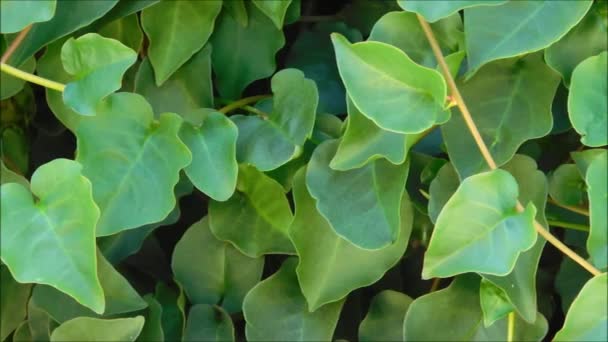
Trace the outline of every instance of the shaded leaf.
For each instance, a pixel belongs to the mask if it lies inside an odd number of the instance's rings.
[[[179,302],[182,297],[180,288],[180,295],[166,285],[160,282],[156,285],[154,297],[161,306],[161,325],[164,335],[166,341],[181,341],[183,332],[185,328],[186,320],[183,304]]]
[[[200,304],[196,304],[190,309],[183,338],[184,341],[235,341],[234,327],[229,314],[220,307],[214,305]]]
[[[140,334],[137,340],[143,342],[160,342],[164,341],[164,333],[162,327],[162,308],[159,302],[150,294],[147,295],[142,298],[147,302],[148,307],[144,325]]]
[[[555,278],[555,291],[559,294],[561,301],[561,306],[563,313],[567,312],[571,304],[582,288],[592,276],[588,271],[584,269],[570,258],[563,258],[558,272]]]
[[[98,33],[102,36],[118,40],[128,47],[136,52],[140,51],[143,43],[143,33],[140,28],[137,14],[133,14],[111,21],[99,28]]]
[[[482,279],[480,289],[480,303],[484,320],[484,326],[487,327],[491,326],[496,321],[505,317],[514,310],[514,308],[504,291],[486,279]],[[534,314],[534,318],[536,318],[536,311]]]
[[[441,210],[457,189],[460,183],[456,171],[451,163],[446,163],[441,167],[436,176],[431,182],[429,189],[430,198],[428,204],[428,211],[429,217],[435,224],[441,211]]]
[[[399,4],[404,10],[417,13],[424,17],[428,21],[432,23],[456,13],[465,8],[480,6],[493,6],[502,4],[506,2],[506,0],[465,0],[435,1],[431,3],[427,1],[413,0],[397,0]]]
[[[586,199],[585,182],[578,168],[575,164],[562,164],[553,172],[549,180],[549,193],[556,202],[566,205],[573,206],[584,206]]]
[[[244,0],[234,0],[232,1],[223,1],[223,5],[227,12],[238,22],[244,27],[247,27],[248,23],[248,16],[247,11]]]
[[[141,315],[133,318],[105,319],[101,319],[85,317],[79,317],[66,322],[55,329],[51,335],[51,341],[55,341],[59,342],[68,341],[134,341],[140,333],[144,324],[144,319]]]
[[[358,337],[360,341],[399,341],[403,339],[402,329],[406,311],[413,300],[408,296],[402,293],[391,290],[385,290],[374,296],[371,302],[369,310],[359,327]]]
[[[6,266],[2,265],[0,269],[0,341],[4,341],[14,330],[18,329],[19,325],[26,317],[26,312],[27,304],[30,294],[31,288],[31,284],[20,284],[14,280]]]
[[[590,224],[590,228],[589,235],[586,246],[592,261],[595,266],[601,269],[605,269],[608,265],[608,221],[606,209],[608,206],[608,154],[604,153],[603,155],[596,158],[589,166],[585,176],[589,198]]]
[[[25,81],[19,78],[17,78],[6,73],[2,72],[0,75],[0,100],[3,100],[13,96],[21,91],[24,87]],[[16,68],[29,73],[32,73],[36,67],[36,62],[35,58],[29,58]],[[8,42],[6,40],[4,35],[0,37],[0,53],[4,54],[6,50]],[[3,120],[6,114],[6,112],[3,108]],[[4,1],[0,3],[0,4],[4,5]],[[0,12],[3,16],[5,12]]]
[[[29,189],[30,186],[28,181],[23,176],[18,174],[7,168],[2,160],[0,160],[0,184],[11,183],[17,183],[23,186],[24,188]]]

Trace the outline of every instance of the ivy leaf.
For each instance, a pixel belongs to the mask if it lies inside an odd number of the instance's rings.
[[[277,28],[280,30],[283,28],[283,24],[287,10],[293,0],[272,1],[260,0],[252,0],[253,4],[269,18],[270,18]]]
[[[0,4],[0,32],[4,34],[13,33],[20,31],[30,24],[48,21],[55,15],[56,1],[54,0],[35,0],[3,0]]]
[[[101,100],[121,87],[122,77],[128,68],[135,63],[137,56],[135,52],[118,41],[102,37],[97,34],[92,33],[82,36],[77,39],[71,38],[65,42],[61,51],[61,57],[65,71],[74,76],[75,80],[67,84],[63,93],[63,101],[75,111],[83,115],[95,115],[97,106]]]
[[[484,320],[484,326],[488,327],[498,320],[502,319],[515,309],[514,308],[503,290],[485,279],[482,279],[480,289],[480,303]],[[536,311],[534,314],[534,318],[536,318]]]
[[[144,324],[144,319],[141,315],[131,318],[105,319],[90,318],[88,317],[79,317],[66,322],[55,329],[51,335],[51,342],[78,341],[134,341],[140,333]]]
[[[228,200],[235,190],[237,180],[238,166],[236,158],[236,145],[238,133],[237,126],[222,113],[211,111],[207,113],[199,113],[203,116],[201,125],[193,125],[187,122],[182,125],[179,133],[180,137],[192,153],[192,163],[183,170],[197,188],[215,200],[220,201]]]
[[[214,0],[206,1],[162,1],[143,10],[141,17],[142,26],[150,42],[148,50],[148,55],[154,70],[156,85],[160,87],[165,81],[198,51],[203,47],[213,32],[215,21],[222,7],[222,2]]]
[[[244,255],[229,244],[218,240],[210,231],[207,216],[190,227],[175,246],[172,259],[172,269],[176,279],[183,287],[191,303],[198,304],[221,305],[229,314],[241,311],[242,301],[248,291],[261,279],[264,262],[263,258],[251,258]],[[199,260],[203,263],[193,263],[192,260]]]
[[[285,39],[281,30],[276,28],[272,21],[251,3],[247,2],[246,7],[249,14],[248,26],[244,27],[228,13],[221,14],[218,19],[216,27],[210,40],[213,47],[212,58],[213,69],[217,77],[215,85],[222,97],[233,100],[238,99],[245,88],[253,81],[270,76],[276,70],[275,55],[285,44]]]
[[[606,329],[608,313],[607,311],[608,303],[606,292],[606,287],[608,286],[607,275],[608,274],[604,273],[589,280],[578,294],[567,313],[564,325],[560,331],[558,331],[554,338],[557,341],[604,341],[608,339],[608,334]]]
[[[197,52],[159,87],[154,82],[154,73],[152,67],[148,58],[144,59],[139,68],[136,74],[135,85],[135,91],[145,97],[152,106],[156,115],[166,112],[172,112],[184,115],[200,108],[211,108],[214,106],[213,91],[213,87],[211,79],[211,46],[207,45]]]
[[[20,65],[44,46],[83,27],[88,25],[97,19],[103,16],[117,4],[118,0],[108,0],[104,1],[58,1],[55,10],[55,15],[48,21],[34,24],[26,37],[12,56],[10,60],[12,65]],[[39,1],[36,0],[35,3],[39,6]]]
[[[235,341],[235,336],[234,327],[230,315],[220,307],[214,305],[200,304],[196,304],[190,309],[183,338],[183,341]]]
[[[590,206],[590,230],[587,242],[587,249],[593,263],[600,269],[605,269],[608,265],[608,220],[606,210],[608,206],[608,154],[604,153],[603,155],[597,157],[588,167],[585,178],[586,180]]]
[[[378,250],[364,250],[337,235],[326,220],[316,209],[314,200],[306,190],[305,179],[305,169],[300,169],[295,177],[293,190],[296,209],[296,214],[290,229],[290,236],[295,246],[299,259],[299,263],[296,270],[302,292],[306,298],[310,312],[314,311],[326,304],[337,301],[345,297],[352,291],[358,288],[370,285],[377,281],[392,267],[400,260],[404,253],[411,233],[413,217],[413,210],[408,196],[404,194],[401,206],[401,220],[398,240],[393,244]],[[350,281],[340,281],[346,278]]]
[[[160,221],[166,217],[176,205],[173,190],[179,179],[179,171],[191,163],[191,153],[178,137],[178,132],[183,120],[175,114],[167,113],[161,115],[158,121],[154,121],[151,107],[140,95],[129,93],[117,93],[110,96],[97,107],[97,115],[93,117],[84,117],[74,129],[78,142],[77,160],[83,164],[83,173],[92,181],[94,198],[101,210],[101,216],[97,226],[97,236],[111,235],[121,231]]]
[[[143,33],[140,28],[139,23],[139,18],[136,13],[126,16],[107,23],[99,28],[98,33],[104,37],[116,39],[131,49],[136,52],[140,51],[143,43]]]
[[[345,37],[334,32],[331,36],[341,77],[354,104],[363,114],[385,130],[401,133],[419,133],[431,127],[441,117],[445,117],[443,104],[446,97],[446,85],[441,75],[438,71],[418,65],[399,49],[388,44],[372,41],[350,44]]]
[[[435,1],[431,3],[427,1],[413,0],[397,0],[398,3],[404,10],[417,13],[424,17],[428,21],[432,23],[454,14],[463,9],[478,6],[485,6],[481,8],[488,6],[494,6],[504,4],[507,0],[463,0]]]
[[[456,192],[444,206],[439,216],[425,256],[422,276],[424,280],[434,277],[447,277],[466,272],[477,272],[498,275],[505,275],[511,272],[520,253],[529,249],[534,245],[537,237],[533,224],[536,209],[532,202],[528,204],[524,212],[518,213],[515,208],[518,197],[518,183],[507,171],[497,170],[469,177],[462,182]],[[475,212],[475,216],[462,214]]]
[[[248,16],[247,11],[244,0],[235,0],[231,1],[223,1],[223,5],[227,12],[238,22],[244,27],[248,27]]]
[[[332,338],[344,300],[325,305],[314,311],[310,312],[305,299],[300,290],[295,270],[297,262],[296,258],[288,258],[277,272],[256,285],[246,296],[243,305],[243,312],[246,322],[246,337],[250,341],[328,341]]]
[[[543,63],[540,53],[528,56],[495,62],[482,68],[469,81],[457,84],[484,141],[499,166],[509,161],[521,145],[527,140],[544,136],[550,132],[552,127],[551,105],[558,85],[560,81],[558,75]],[[442,126],[442,133],[451,161],[462,179],[483,170],[487,170],[487,166],[480,153],[470,153],[479,149],[470,134],[462,117],[459,113]],[[493,94],[490,99],[487,94]]]
[[[82,174],[82,167],[79,163],[65,159],[56,159],[36,169],[31,178],[31,192],[20,184],[10,183],[2,185],[0,190],[1,210],[1,258],[19,283],[37,283],[50,285],[67,294],[97,313],[103,313],[105,306],[103,291],[96,272],[95,239],[95,228],[100,215],[98,208],[93,200],[91,184]],[[66,250],[65,245],[74,246]]]
[[[97,253],[97,274],[103,290],[106,306],[102,316],[81,305],[73,299],[49,286],[43,285],[36,285],[32,293],[32,297],[38,307],[48,313],[56,322],[61,323],[80,316],[101,318],[141,310],[145,308],[147,304],[132,287],[126,279],[105,259],[101,253]]]
[[[538,1],[510,1],[498,6],[471,7],[464,10],[466,45],[469,70],[473,72],[483,65],[494,60],[516,56],[540,50],[549,46],[560,39],[582,19],[591,6],[592,2],[583,0],[572,2]]]
[[[608,134],[605,128],[608,124],[608,106],[605,94],[608,90],[608,52],[604,51],[603,53],[586,59],[575,68],[572,74],[572,80],[568,97],[568,113],[573,126],[578,133],[582,135],[581,142],[587,146],[598,147],[608,144]]]
[[[403,340],[402,329],[405,315],[413,299],[402,293],[391,290],[384,290],[376,295],[372,300],[367,314],[359,326],[358,336],[360,341],[398,341]]]
[[[545,50],[545,60],[547,64],[562,75],[565,84],[569,86],[572,73],[576,66],[587,58],[598,54],[605,50],[608,43],[608,27],[605,22],[605,16],[600,12],[607,4],[600,2],[596,2],[578,24],[563,37]]]
[[[309,163],[306,178],[307,187],[311,195],[317,202],[316,206],[322,216],[326,218],[337,235],[358,247],[366,249],[379,249],[394,243],[398,237],[400,228],[400,206],[409,167],[409,163],[394,165],[385,160],[377,160],[361,168],[347,171],[337,171],[330,168],[330,162],[337,149],[338,141],[334,140],[324,142],[317,147]]]
[[[230,242],[240,251],[249,257],[256,258],[264,254],[294,254],[294,249],[287,231],[293,219],[290,207],[281,185],[253,167],[240,165],[236,191],[230,199],[224,202],[211,201],[209,205],[209,222],[212,233],[220,240]]]
[[[578,168],[575,164],[562,164],[554,171],[549,180],[549,193],[556,202],[566,205],[573,206],[580,206],[584,205],[586,198],[585,183]]]
[[[26,309],[31,290],[31,284],[21,284],[14,280],[6,266],[2,265],[0,269],[0,341],[4,341],[14,330],[18,329],[19,325],[26,317]]]

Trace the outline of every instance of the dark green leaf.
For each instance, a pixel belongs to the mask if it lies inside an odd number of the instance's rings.
[[[233,324],[229,314],[220,307],[212,305],[202,304],[196,304],[190,309],[186,326],[183,338],[184,341],[209,341],[226,342],[235,340]]]
[[[20,324],[26,317],[26,312],[27,304],[30,294],[31,288],[31,284],[21,284],[15,281],[11,275],[7,267],[3,265],[0,269],[0,341],[4,341]]]
[[[399,341],[403,339],[402,329],[405,316],[407,310],[412,301],[410,297],[402,293],[391,290],[385,290],[376,295],[372,300],[369,310],[359,327],[358,337],[360,341]]]

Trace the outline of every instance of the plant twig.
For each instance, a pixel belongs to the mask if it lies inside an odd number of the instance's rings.
[[[65,85],[60,83],[43,78],[26,72],[16,68],[4,63],[0,63],[0,71],[4,72],[10,75],[24,80],[32,83],[40,85],[47,88],[62,92],[64,91]]]
[[[422,189],[419,189],[420,194],[425,198],[428,200],[430,200],[430,196],[429,193],[428,193]]]
[[[434,278],[430,288],[429,293],[435,292],[439,287],[441,280],[441,278]]]
[[[512,311],[508,314],[508,318],[507,337],[507,342],[512,342],[514,341],[515,321],[515,313],[516,312]]]
[[[417,13],[417,17],[436,58],[440,66],[446,80],[452,96],[461,112],[462,116],[482,155],[487,164],[492,170],[497,169],[497,165],[481,136],[479,131],[460,93],[450,72],[437,41],[429,24]],[[588,271],[595,276],[601,274],[599,270],[564,244],[537,221],[535,219],[534,226],[537,232],[550,243],[563,253],[572,259]],[[516,207],[519,212],[523,212],[525,207],[518,201]]]
[[[7,62],[14,52],[20,45],[27,35],[33,26],[30,24],[23,29],[11,43],[0,59],[0,63],[7,63]]]
[[[589,232],[589,227],[581,224],[566,222],[554,220],[547,220],[548,224],[551,226],[570,229],[586,232]]]
[[[231,103],[219,109],[218,111],[225,114],[229,113],[231,111],[256,102],[270,97],[273,95],[255,95],[257,96],[246,97]]]
[[[590,214],[588,210],[584,208],[562,204],[556,201],[552,198],[548,196],[547,202],[562,208],[576,213],[582,215],[586,216],[590,216]]]

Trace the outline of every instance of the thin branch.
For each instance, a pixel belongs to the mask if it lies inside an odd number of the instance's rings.
[[[580,224],[573,223],[554,220],[547,220],[547,221],[550,226],[563,228],[576,230],[585,232],[589,232],[591,230],[588,226]]]
[[[587,209],[574,206],[565,205],[560,203],[556,201],[552,198],[548,196],[547,202],[559,207],[563,208],[581,215],[587,216],[591,216],[588,210]]]
[[[12,42],[0,59],[0,63],[7,63],[7,62],[14,52],[20,45],[27,35],[33,26],[30,24],[23,29]]]
[[[229,112],[242,107],[259,101],[268,98],[272,96],[273,95],[255,95],[257,96],[246,97],[231,103],[219,109],[218,111],[225,114],[229,113]]]
[[[450,72],[438,43],[429,24],[419,14],[417,17],[444,75],[453,98],[456,102],[459,109],[483,157],[487,164],[492,170],[497,169],[497,165],[483,140],[461,95]],[[550,243],[563,253],[572,259],[595,276],[602,273],[587,261],[572,250],[555,237],[535,219],[534,226],[537,232]],[[518,200],[516,207],[519,212],[523,212],[524,208]]]
[[[4,63],[0,63],[0,71],[4,72],[10,75],[24,80],[32,83],[40,85],[47,88],[63,92],[66,85],[53,81],[28,73]]]

